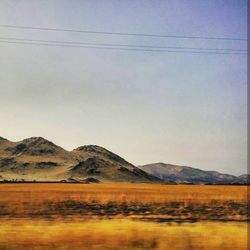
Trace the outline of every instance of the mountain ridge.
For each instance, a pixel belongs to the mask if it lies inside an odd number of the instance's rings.
[[[208,171],[195,168],[187,166],[183,166],[163,163],[159,161],[158,163],[154,163],[143,165],[137,166],[141,169],[149,174],[153,175],[161,179],[165,182],[174,183],[202,184],[245,184],[249,183],[249,175],[243,175],[237,176],[216,171]]]

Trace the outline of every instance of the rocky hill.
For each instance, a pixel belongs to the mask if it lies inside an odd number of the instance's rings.
[[[158,178],[150,175],[131,164],[119,156],[104,148],[94,145],[82,146],[72,151],[68,151],[41,137],[33,137],[17,142],[13,142],[0,137],[0,181],[29,181],[68,182],[114,182],[153,183],[161,182]]]

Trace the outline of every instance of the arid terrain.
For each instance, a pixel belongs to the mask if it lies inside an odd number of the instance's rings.
[[[250,180],[248,147],[250,94],[249,80],[250,32],[250,0],[0,0],[0,250],[250,250],[250,221],[249,216]]]
[[[41,137],[33,137],[17,142],[13,142],[0,137],[0,250],[26,250],[63,249],[127,250],[152,249],[156,250],[177,249],[202,249],[206,250],[215,249],[247,249],[247,224],[248,220],[247,209],[247,185],[248,177],[242,176],[238,177],[213,171],[206,171],[189,167],[160,163],[150,164],[142,166],[135,166],[116,154],[102,147],[95,145],[80,146],[72,151],[68,151]],[[215,184],[213,185],[196,185],[198,184]]]
[[[159,250],[172,249],[247,249],[247,186],[185,185],[141,184],[47,184],[0,184],[0,249],[118,249],[130,250],[135,249],[155,249]]]

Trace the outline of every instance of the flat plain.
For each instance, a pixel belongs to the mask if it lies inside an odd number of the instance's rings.
[[[247,249],[247,186],[215,185],[174,185],[152,184],[101,184],[25,183],[21,184],[0,184],[0,249],[118,249],[130,250],[135,249],[155,249],[159,250],[172,249]]]

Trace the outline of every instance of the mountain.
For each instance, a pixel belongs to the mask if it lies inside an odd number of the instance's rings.
[[[64,182],[82,182],[87,183],[92,182],[96,183],[101,182],[105,183],[114,182],[141,183],[181,183],[204,184],[245,184],[249,183],[249,175],[242,175],[238,177],[213,171],[206,171],[190,167],[159,163],[150,164],[136,167],[118,155],[102,147],[95,145],[89,145],[81,146],[71,151],[68,151],[57,145],[41,137],[32,137],[16,142],[12,142],[0,136],[0,181],[9,181]]]
[[[78,147],[72,151],[68,151],[41,137],[33,137],[17,142],[13,142],[0,137],[0,180],[17,181],[37,181],[66,182],[124,182],[147,183],[156,183],[161,181],[158,178],[150,175],[128,162],[119,156],[106,149],[96,145],[90,145]]]
[[[250,175],[245,174],[243,175],[238,176],[234,182],[236,184],[250,184]]]
[[[206,171],[190,167],[184,166],[174,165],[162,163],[155,163],[139,166],[138,167],[142,170],[153,176],[157,177],[167,183],[179,183],[202,184],[247,184],[247,180],[250,180],[245,175],[238,177],[231,175],[227,174],[223,174],[215,171]]]

